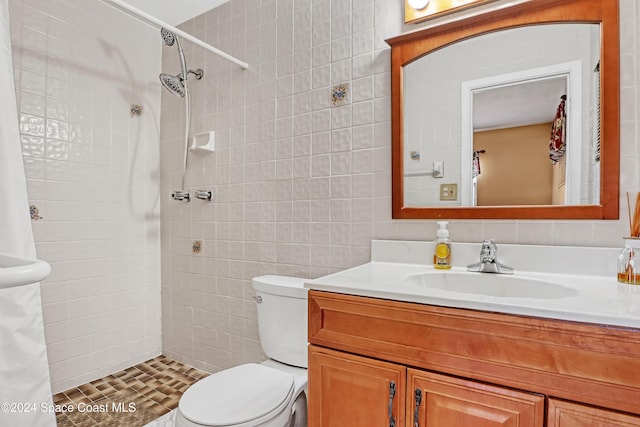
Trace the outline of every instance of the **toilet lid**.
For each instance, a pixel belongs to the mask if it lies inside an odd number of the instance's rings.
[[[211,426],[225,426],[244,423],[265,416],[281,406],[291,398],[294,386],[294,380],[292,375],[263,365],[250,363],[238,366],[219,372],[197,382],[186,391],[180,400],[179,405],[180,411],[184,417],[195,423]]]

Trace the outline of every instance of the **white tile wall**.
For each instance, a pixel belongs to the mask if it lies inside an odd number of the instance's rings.
[[[160,68],[161,40],[155,31],[97,1],[10,0],[10,18],[15,80],[20,112],[22,143],[30,202],[37,206],[43,219],[33,222],[38,255],[52,264],[52,275],[41,284],[47,346],[53,393],[87,382],[157,355],[161,352],[160,288],[159,114],[160,90],[157,75]],[[144,113],[139,119],[129,116],[132,103],[143,105]]]
[[[250,278],[267,273],[315,277],[362,263],[370,258],[370,239],[433,239],[436,221],[391,221],[390,142],[390,54],[384,39],[407,29],[401,23],[401,1],[391,0],[235,0],[184,24],[184,29],[205,35],[208,41],[250,63],[247,72],[189,45],[186,59],[192,67],[204,66],[206,78],[191,85],[194,96],[194,132],[215,130],[220,139],[215,154],[191,158],[186,187],[214,189],[216,201],[185,204],[169,200],[170,190],[177,188],[182,141],[174,130],[180,111],[178,100],[163,93],[161,146],[162,168],[162,224],[163,352],[173,357],[209,371],[261,358]],[[626,216],[624,208],[621,221],[454,221],[450,229],[455,240],[473,242],[495,237],[499,242],[560,245],[617,246],[625,232]],[[623,73],[622,102],[622,192],[638,190],[637,106],[636,35],[639,12],[634,0],[621,0]],[[330,96],[331,84],[350,83],[348,105],[333,108]],[[177,67],[176,52],[165,49],[162,56],[165,69]],[[192,240],[203,240],[203,253],[191,255]]]

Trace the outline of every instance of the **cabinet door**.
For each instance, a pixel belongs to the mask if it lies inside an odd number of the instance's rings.
[[[544,423],[544,396],[527,393],[423,371],[408,369],[407,418],[411,417],[412,427],[507,427],[542,427]]]
[[[625,427],[636,426],[640,426],[640,417],[622,414],[604,409],[587,406],[575,403],[567,402],[554,399],[549,399],[548,420],[547,427],[604,427],[621,426]]]
[[[404,425],[405,388],[406,370],[404,366],[375,360],[313,346],[309,346],[308,427],[391,427]]]

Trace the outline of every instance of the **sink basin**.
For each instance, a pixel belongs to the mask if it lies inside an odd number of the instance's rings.
[[[3,253],[0,253],[0,289],[14,287],[39,282],[49,275],[51,268],[47,262],[36,259],[31,259]]]
[[[515,298],[556,299],[580,295],[577,290],[558,284],[538,279],[513,275],[506,275],[460,271],[442,271],[435,270],[426,272],[413,274],[406,277],[407,284],[450,292],[469,294],[483,295],[491,297]]]

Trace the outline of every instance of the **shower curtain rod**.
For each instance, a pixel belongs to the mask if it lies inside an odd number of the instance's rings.
[[[191,35],[139,9],[134,7],[123,1],[119,0],[100,0],[104,3],[108,4],[118,10],[124,12],[123,9],[130,12],[148,23],[152,23],[159,27],[163,27],[168,30],[172,31],[173,33],[181,36],[185,39],[197,45],[238,65],[244,69],[248,69],[248,64],[214,47]]]

